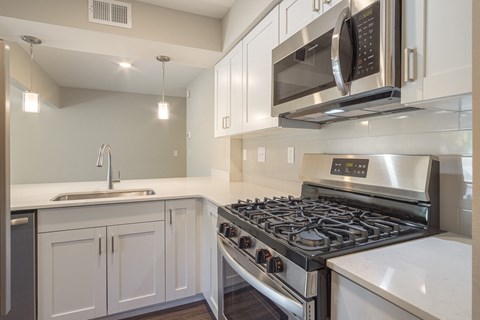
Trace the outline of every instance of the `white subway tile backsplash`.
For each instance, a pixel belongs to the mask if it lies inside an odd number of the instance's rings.
[[[440,181],[441,229],[448,231],[471,235],[472,170],[472,150],[471,113],[471,96],[454,98],[427,105],[433,109],[428,109],[405,113],[394,114],[368,119],[349,121],[327,125],[318,130],[280,130],[274,134],[262,135],[248,135],[243,137],[243,146],[249,154],[254,154],[259,146],[266,146],[268,155],[266,164],[257,163],[255,157],[249,157],[243,164],[243,177],[245,181],[263,185],[277,189],[284,189],[294,194],[300,193],[301,177],[301,164],[304,153],[377,154],[387,153],[400,154],[429,154],[438,155],[440,162]],[[286,157],[287,147],[295,147],[295,164],[287,164]]]
[[[460,113],[460,122],[459,126],[461,130],[470,129],[472,129],[472,111],[465,111]]]
[[[460,211],[458,207],[445,205],[441,205],[440,208],[440,228],[441,230],[459,233],[460,229],[459,227],[460,215]]]
[[[472,134],[471,130],[463,130],[461,131],[454,131],[442,132],[426,133],[410,134],[408,138],[407,153],[412,154],[432,154],[436,155],[440,154],[455,155],[472,155]]]
[[[461,209],[459,215],[459,233],[460,233],[467,236],[472,236],[472,212],[471,210],[467,210]]]
[[[462,157],[460,163],[460,172],[462,181],[469,183],[473,183],[473,164],[472,162],[473,158],[471,157]]]

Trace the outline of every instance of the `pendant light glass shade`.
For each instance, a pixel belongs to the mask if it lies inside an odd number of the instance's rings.
[[[28,92],[23,92],[23,110],[24,112],[33,113],[39,113],[39,101],[38,99],[39,97],[37,93],[26,91]]]
[[[25,92],[23,92],[23,111],[31,113],[39,113],[40,109],[39,108],[39,94],[32,91],[32,74],[33,52],[33,45],[37,45],[42,43],[42,40],[32,36],[24,35],[20,37],[24,41],[30,44],[30,50],[29,73],[29,89]]]
[[[159,102],[158,105],[158,119],[167,120],[169,119],[169,103],[167,102]]]
[[[165,97],[164,93],[165,89],[165,63],[170,61],[170,58],[167,56],[157,56],[157,60],[161,62],[162,62],[162,101],[158,103],[158,119],[167,120],[169,119],[169,103],[165,101]]]

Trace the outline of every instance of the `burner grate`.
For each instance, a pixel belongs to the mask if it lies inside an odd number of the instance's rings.
[[[376,208],[360,207],[350,203],[346,199],[325,197],[320,196],[313,199],[308,197],[298,198],[290,197],[278,197],[241,201],[229,206],[232,212],[236,215],[272,235],[287,241],[291,245],[307,251],[320,250],[327,252],[343,248],[350,247],[381,240],[424,229],[425,226],[417,223],[396,218],[381,212]]]

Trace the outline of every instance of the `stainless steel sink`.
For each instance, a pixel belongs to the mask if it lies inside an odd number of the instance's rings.
[[[87,192],[67,193],[63,193],[56,196],[49,201],[61,201],[78,200],[95,199],[112,198],[127,197],[144,196],[155,195],[154,190],[150,189],[136,189],[132,190],[119,190],[99,191]]]

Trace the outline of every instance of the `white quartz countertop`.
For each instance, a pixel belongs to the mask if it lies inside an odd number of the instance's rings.
[[[217,178],[205,177],[190,177],[185,178],[150,179],[140,180],[126,180],[114,185],[116,190],[142,189],[146,188],[153,189],[156,194],[151,196],[141,196],[84,200],[50,201],[55,196],[62,193],[102,191],[106,191],[106,181],[38,184],[11,185],[11,210],[23,210],[87,205],[156,200],[182,198],[202,197],[218,205],[224,205],[236,202],[239,199],[249,199],[286,195],[288,194],[281,191],[243,182],[227,182]]]
[[[471,319],[471,244],[469,239],[448,233],[330,259],[327,263],[329,268],[404,309],[422,319]],[[115,185],[115,190],[124,190],[149,188],[154,190],[157,195],[149,196],[86,200],[60,201],[49,201],[60,193],[106,191],[106,181],[15,185],[11,186],[11,210],[21,210],[90,205],[127,202],[199,197],[204,198],[218,205],[233,203],[240,199],[251,199],[284,195],[289,195],[281,191],[243,182],[226,182],[219,179],[207,177],[186,178],[127,180]]]
[[[471,320],[471,301],[472,281],[471,270],[472,260],[471,239],[450,233],[438,235],[339,257],[328,260],[326,265],[333,270],[392,303],[422,319],[446,319]]]

